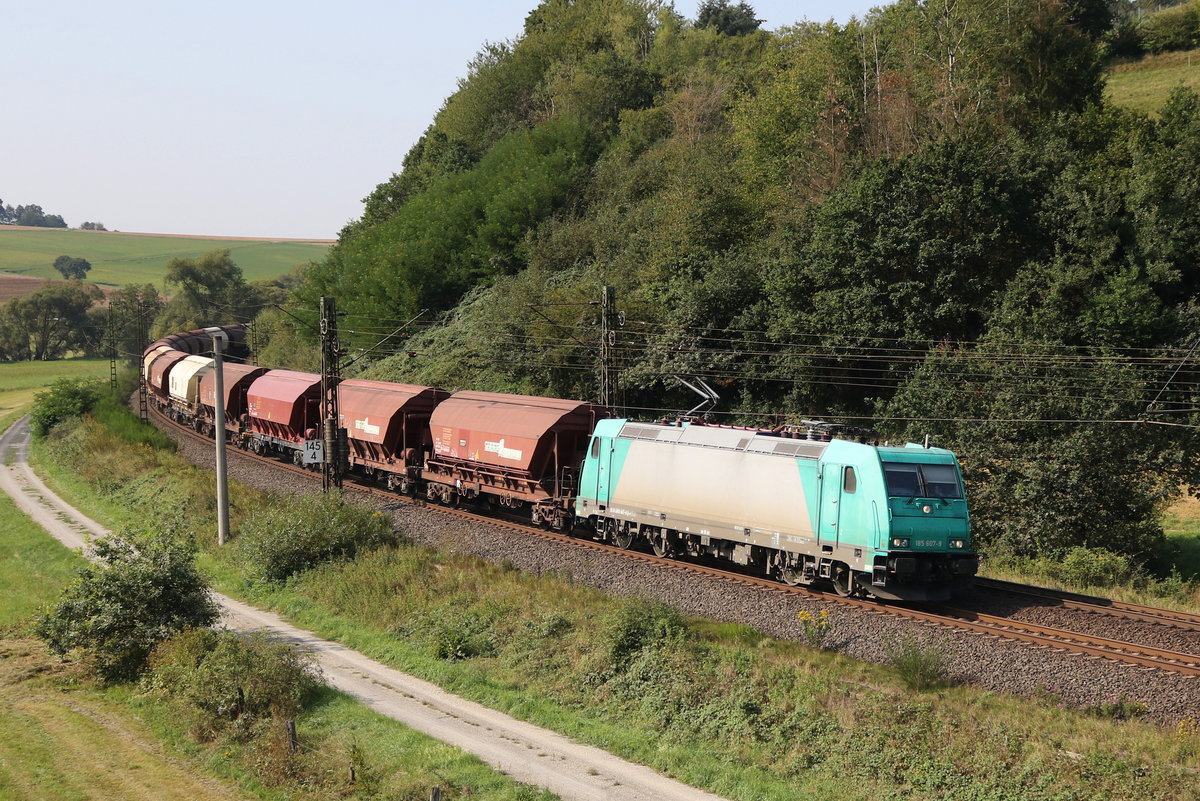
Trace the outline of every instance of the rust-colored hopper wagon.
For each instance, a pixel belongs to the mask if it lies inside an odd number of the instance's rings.
[[[247,411],[251,436],[248,444],[256,452],[261,453],[270,450],[292,454],[293,461],[300,462],[304,440],[316,437],[320,422],[321,377],[315,374],[284,370],[271,370],[255,379],[247,391]]]
[[[346,429],[349,463],[368,475],[380,474],[385,477],[388,488],[408,493],[413,490],[432,443],[428,423],[434,408],[450,395],[446,391],[429,387],[350,378],[338,384],[339,425]]]
[[[175,366],[189,356],[187,352],[171,349],[162,352],[151,362],[148,368],[146,385],[149,399],[163,409],[169,405],[169,382],[170,374]]]
[[[594,424],[610,415],[604,407],[586,402],[505,394],[464,391],[453,395],[436,406],[429,422],[433,447],[424,472],[429,498],[452,503],[456,497],[476,498],[482,496],[513,508],[529,507],[533,520],[561,528],[570,524],[580,468]]]
[[[238,437],[244,436],[246,432],[247,393],[252,383],[258,378],[267,372],[267,368],[234,363],[223,362],[223,401],[226,430]],[[203,376],[200,385],[200,403],[203,410],[203,430],[210,436],[215,436],[216,384],[216,371],[210,371]]]

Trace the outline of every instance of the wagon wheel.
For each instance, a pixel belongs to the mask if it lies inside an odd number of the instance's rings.
[[[785,583],[792,586],[800,585],[802,582],[803,570],[798,568],[788,566],[781,569],[779,575],[780,579]]]
[[[672,543],[667,532],[661,530],[650,537],[652,549],[655,555],[661,557],[666,557],[672,555],[673,550]]]

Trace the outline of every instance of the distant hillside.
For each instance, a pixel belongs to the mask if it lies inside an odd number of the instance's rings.
[[[1137,61],[1122,63],[1111,68],[1108,73],[1105,97],[1114,104],[1156,116],[1171,90],[1178,86],[1184,86],[1200,92],[1200,49],[1147,56]]]
[[[0,231],[0,273],[43,278],[61,278],[51,265],[60,254],[84,258],[92,264],[87,281],[112,286],[151,282],[160,286],[167,262],[173,257],[193,257],[218,249],[228,249],[248,281],[273,278],[286,273],[295,265],[323,258],[330,244],[319,240],[264,239],[200,237],[31,228],[1,226]]]

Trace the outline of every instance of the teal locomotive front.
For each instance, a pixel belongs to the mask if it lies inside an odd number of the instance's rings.
[[[956,458],[947,450],[914,446],[888,449],[840,439],[822,441],[788,437],[769,432],[694,424],[664,425],[619,420],[600,421],[593,434],[580,476],[575,514],[593,525],[596,537],[627,548],[642,542],[660,555],[716,557],[793,584],[829,583],[839,592],[902,600],[942,600],[972,577],[978,565],[969,541],[969,517]]]

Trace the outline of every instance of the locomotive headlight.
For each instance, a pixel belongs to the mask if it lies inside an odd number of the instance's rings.
[[[928,514],[930,514],[932,510],[932,506],[928,504],[927,504],[922,507],[922,509],[923,513]]]
[[[965,541],[962,539],[952,539],[948,541],[951,548],[956,548],[960,549],[965,547]]]
[[[897,548],[908,548],[910,541],[908,538],[892,538],[891,543],[892,547]]]

